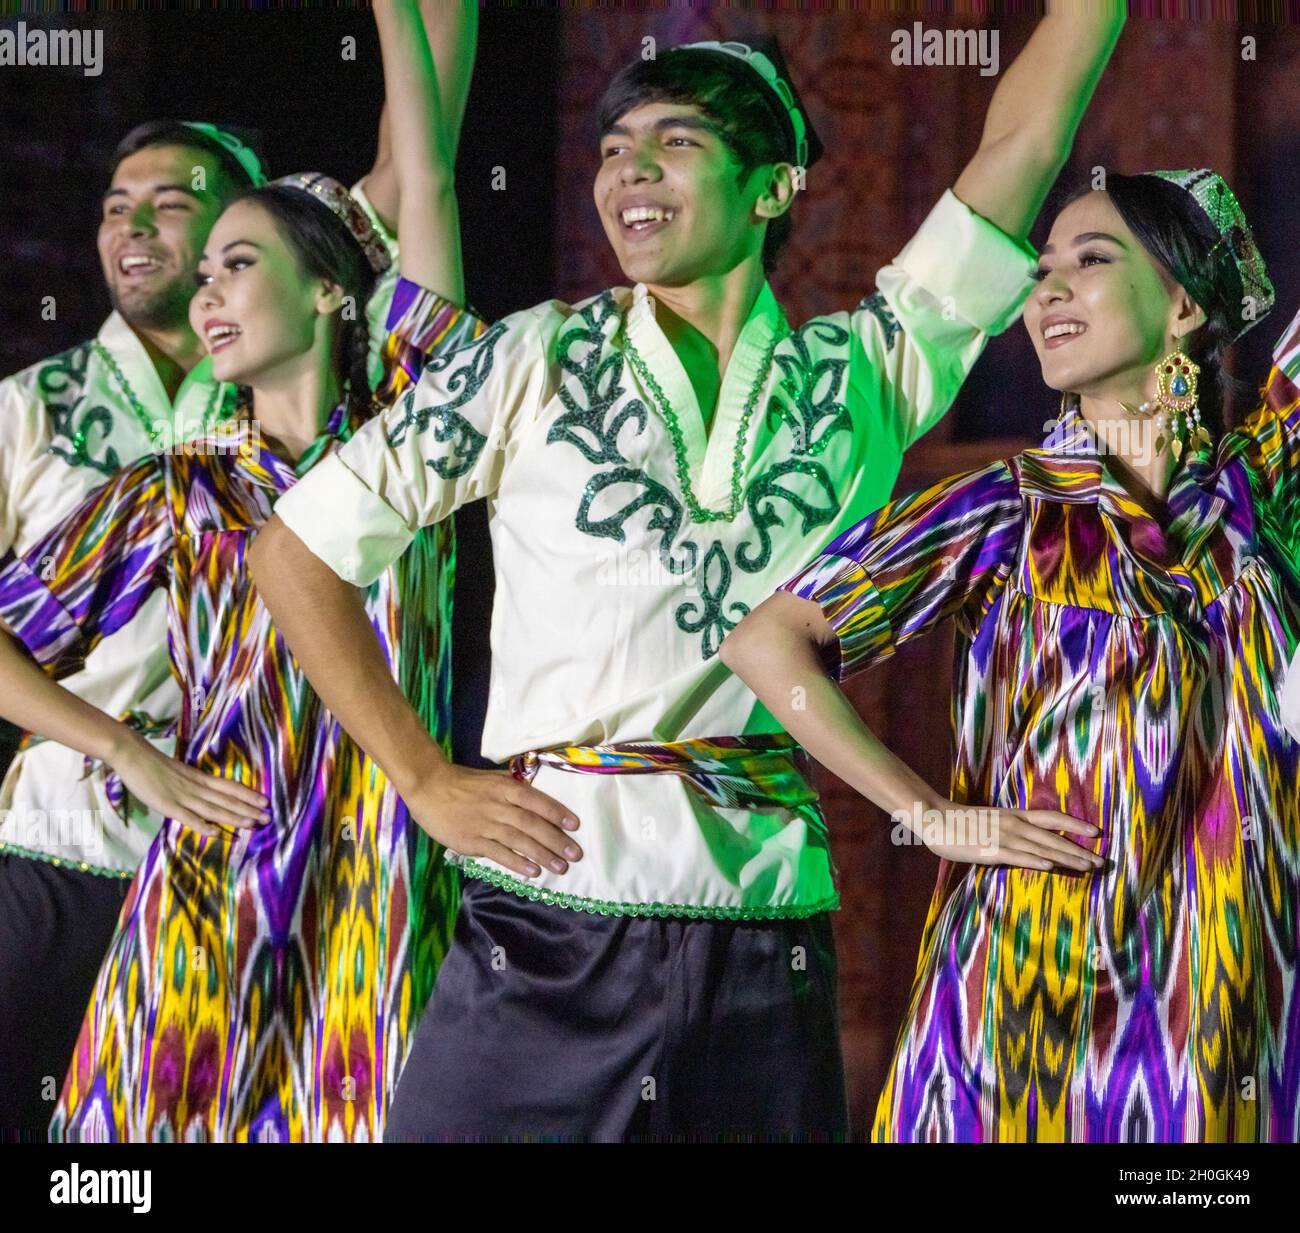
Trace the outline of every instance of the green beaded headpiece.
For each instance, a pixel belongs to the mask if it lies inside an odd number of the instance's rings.
[[[1213,260],[1224,248],[1230,253],[1240,275],[1244,299],[1239,311],[1239,328],[1233,338],[1235,342],[1268,313],[1274,304],[1274,289],[1268,277],[1264,261],[1239,203],[1227,183],[1214,171],[1204,168],[1192,170],[1152,171],[1144,174],[1160,177],[1189,193],[1221,237],[1209,254]]]

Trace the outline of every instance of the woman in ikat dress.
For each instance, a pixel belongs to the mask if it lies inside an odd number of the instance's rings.
[[[1106,190],[1078,194],[1056,218],[1024,316],[1049,386],[1064,393],[1062,418],[1043,445],[893,501],[838,538],[725,640],[722,655],[814,755],[942,857],[907,1015],[875,1117],[875,1140],[1294,1141],[1300,1137],[1300,1005],[1295,968],[1300,931],[1300,747],[1279,722],[1280,676],[1300,633],[1300,589],[1293,553],[1300,508],[1300,316],[1285,331],[1259,408],[1230,432],[1220,426],[1222,350],[1268,310],[1273,292],[1239,206],[1219,176],[1206,171],[1110,177]],[[951,617],[957,627],[951,800],[941,797],[873,738],[827,673],[842,681]],[[980,835],[954,825],[962,811],[992,825]]]
[[[123,785],[168,818],[137,874],[100,974],[51,1127],[56,1139],[378,1139],[414,1026],[448,942],[457,896],[433,843],[417,828],[390,782],[331,718],[275,629],[244,566],[245,550],[282,492],[416,379],[425,362],[476,336],[481,324],[458,307],[463,285],[454,195],[446,191],[472,59],[473,10],[450,5],[423,24],[416,4],[377,5],[392,137],[401,273],[387,322],[387,375],[373,403],[369,392],[364,305],[391,256],[363,210],[338,182],[315,174],[287,177],[232,204],[214,226],[199,271],[190,320],[213,354],[215,377],[252,389],[240,435],[144,459],[106,484],[27,555],[0,561],[0,617],[52,677],[70,671],[159,587],[168,590],[170,653],[185,699],[174,762],[119,731],[104,739],[106,717],[87,706],[77,746],[110,762]],[[358,598],[380,635],[384,659],[439,741],[449,740],[449,616],[420,596],[450,594],[452,539],[431,527],[407,555]],[[20,722],[39,730],[63,704],[28,678]],[[3,669],[16,683],[19,653],[4,638]],[[31,669],[46,691],[60,688]]]

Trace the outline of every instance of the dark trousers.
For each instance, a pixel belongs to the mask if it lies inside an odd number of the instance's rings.
[[[489,1139],[841,1139],[847,1135],[847,1113],[836,1000],[836,961],[829,914],[794,920],[741,921],[603,916],[529,901],[477,879],[465,879],[455,937],[417,1032],[387,1120],[386,1141]]]
[[[0,853],[0,1140],[45,1140],[58,1092],[63,1082],[101,963],[111,940],[131,880],[84,873],[26,857]]]

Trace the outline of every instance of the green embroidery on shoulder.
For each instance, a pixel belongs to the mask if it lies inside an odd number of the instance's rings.
[[[675,609],[674,619],[681,632],[700,636],[702,658],[714,657],[723,638],[750,610],[742,601],[726,601],[735,571],[722,540],[715,539],[706,548],[693,538],[678,539],[694,530],[681,500],[669,488],[629,462],[619,443],[620,433],[631,423],[637,437],[648,429],[648,408],[638,397],[624,401],[624,358],[611,344],[622,327],[622,315],[611,292],[606,292],[577,314],[576,321],[561,335],[555,360],[563,375],[559,396],[564,409],[548,430],[547,442],[571,444],[592,464],[618,464],[595,474],[585,487],[574,523],[582,533],[625,543],[628,520],[649,509],[646,531],[657,537],[657,553],[666,570],[679,575],[695,574],[691,596]],[[788,456],[748,482],[743,502],[758,538],[740,543],[733,564],[746,573],[759,573],[771,563],[771,529],[786,525],[777,505],[787,502],[799,516],[803,534],[832,521],[841,504],[827,469],[817,459],[837,433],[852,430],[851,416],[841,398],[848,367],[849,332],[827,320],[813,320],[789,336],[773,355],[780,376],[765,413],[770,427],[788,426],[792,440]],[[781,482],[792,474],[810,475],[818,494],[810,499]],[[813,359],[809,338],[843,353]]]
[[[427,460],[426,464],[445,480],[459,477],[472,469],[488,439],[456,410],[476,397],[494,368],[496,346],[505,332],[505,323],[497,323],[478,338],[438,355],[425,366],[424,373],[439,373],[455,363],[460,364],[442,383],[451,396],[445,401],[414,408],[419,384],[407,391],[399,403],[403,416],[387,435],[388,444],[393,447],[403,444],[409,431],[418,436],[432,425],[437,443],[451,443],[451,448],[445,457]]]
[[[37,376],[37,392],[52,422],[55,436],[65,438],[69,445],[50,444],[47,452],[62,458],[71,466],[87,466],[110,477],[121,469],[121,461],[115,449],[106,446],[102,459],[93,458],[91,436],[98,431],[100,445],[106,442],[112,431],[114,421],[112,410],[105,406],[91,404],[85,395],[86,371],[93,344],[86,342],[55,357],[42,366]]]
[[[858,305],[858,310],[871,312],[879,321],[884,331],[887,350],[892,350],[895,339],[900,329],[899,323],[890,309],[884,296],[877,292],[864,297]]]

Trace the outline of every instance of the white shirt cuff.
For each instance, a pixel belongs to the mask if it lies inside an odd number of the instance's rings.
[[[970,209],[948,189],[894,261],[941,303],[950,296],[955,314],[988,335],[1000,334],[1019,317],[1024,301],[1033,286],[1032,273],[1036,267],[1037,255],[1028,245],[1018,242]]]
[[[330,566],[339,577],[357,587],[367,587],[406,550],[414,536],[401,517],[354,474],[336,454],[329,454],[275,503],[274,512],[315,555]]]

